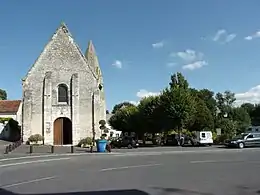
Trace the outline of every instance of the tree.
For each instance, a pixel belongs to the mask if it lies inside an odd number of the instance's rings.
[[[194,116],[191,121],[189,126],[192,131],[212,130],[213,130],[214,126],[214,119],[212,114],[208,107],[207,107],[205,102],[201,99],[197,97],[195,100],[195,111]]]
[[[173,129],[177,128],[179,132],[188,124],[194,115],[195,111],[195,103],[194,99],[188,90],[184,88],[179,87],[170,89],[166,88],[163,92],[161,96],[161,101],[162,107],[164,111],[164,116],[167,122],[166,123],[167,129]]]
[[[111,113],[114,114],[119,110],[124,107],[132,106],[136,106],[135,105],[129,102],[121,102],[123,103],[116,104],[113,109]]]
[[[229,91],[225,91],[224,93],[217,93],[216,96],[217,106],[219,110],[221,115],[224,116],[225,114],[229,114],[231,110],[232,106],[233,108],[233,103],[235,102],[236,98],[235,99],[235,94]]]
[[[0,90],[0,100],[6,100],[7,98],[7,94],[5,90],[1,89]]]
[[[170,87],[170,89],[174,89],[178,88],[187,89],[189,88],[189,86],[188,82],[183,75],[179,72],[176,72],[178,73],[172,75],[171,78],[171,82],[169,83]]]
[[[216,101],[214,97],[214,92],[207,89],[201,89],[203,90],[199,90],[198,93],[198,97],[204,101],[207,107],[213,116],[215,115],[216,111],[217,102]]]
[[[140,120],[143,121],[141,126],[142,132],[155,133],[159,132],[162,130],[161,119],[162,119],[161,116],[162,113],[160,101],[160,96],[148,96],[150,97],[143,98],[140,102],[138,106]]]
[[[124,132],[134,132],[138,131],[136,129],[138,126],[138,121],[137,123],[138,117],[138,110],[136,106],[129,106],[122,108],[115,113],[109,120],[109,125],[115,129],[120,130]]]
[[[109,110],[106,110],[106,114],[109,114]]]
[[[219,124],[218,125],[221,129],[222,132],[225,139],[229,139],[230,138],[236,134],[237,126],[236,121],[232,120],[231,120],[228,118],[221,118],[218,122]]]
[[[237,133],[241,133],[245,132],[245,130],[249,127],[251,123],[251,119],[248,113],[245,109],[246,108],[240,107],[236,107],[238,108],[234,108],[231,110],[230,117],[231,119],[236,122],[236,129]]]
[[[255,108],[255,105],[250,103],[245,103],[240,106],[243,108],[247,111],[250,116],[251,116],[251,115],[253,112]]]

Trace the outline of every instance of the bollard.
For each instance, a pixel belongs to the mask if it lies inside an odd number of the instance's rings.
[[[54,146],[51,146],[51,153],[54,153]]]
[[[16,150],[16,146],[15,143],[13,144],[12,145],[12,152],[15,148]]]
[[[74,153],[74,146],[72,144],[71,149],[71,153]]]
[[[33,145],[30,145],[29,152],[31,155],[33,152]]]
[[[5,149],[5,154],[8,154],[9,152],[9,147],[7,145]]]

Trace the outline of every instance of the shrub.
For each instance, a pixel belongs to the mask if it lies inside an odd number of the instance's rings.
[[[100,120],[99,123],[101,126],[105,126],[106,125],[106,121],[104,120]]]
[[[43,136],[39,134],[34,134],[36,135],[31,135],[28,139],[29,142],[35,142],[37,144],[39,141],[43,141]]]
[[[100,138],[101,139],[105,139],[107,136],[107,134],[102,134]]]
[[[81,140],[80,141],[78,145],[80,147],[83,145],[91,145],[92,143],[92,139],[93,138],[87,137]]]

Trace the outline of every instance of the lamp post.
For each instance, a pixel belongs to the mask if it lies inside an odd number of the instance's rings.
[[[103,87],[101,86],[103,85],[99,84],[98,89],[97,89],[93,91],[91,99],[93,100],[91,100],[92,104],[92,133],[93,135],[92,140],[91,151],[89,152],[93,153],[93,149],[95,141],[95,134],[96,136],[95,127],[95,93],[101,91]]]

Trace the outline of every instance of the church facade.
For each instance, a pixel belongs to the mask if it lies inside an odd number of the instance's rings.
[[[106,120],[106,109],[103,82],[103,79],[94,47],[90,40],[85,55],[82,53],[65,24],[61,24],[45,47],[40,55],[23,80],[22,118],[21,120],[23,141],[27,141],[31,135],[39,134],[44,137],[44,144],[53,145],[76,145],[82,139],[88,137],[92,137],[94,132],[97,139],[101,134],[99,127],[99,120]]]

